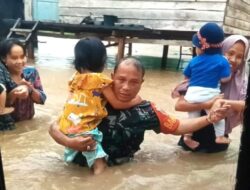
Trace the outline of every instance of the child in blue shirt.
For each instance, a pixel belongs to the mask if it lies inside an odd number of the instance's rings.
[[[231,73],[230,66],[226,58],[222,55],[221,50],[221,44],[224,38],[224,32],[217,24],[213,23],[207,23],[202,27],[198,33],[193,36],[192,42],[196,48],[196,52],[198,56],[194,57],[189,63],[184,72],[185,78],[189,80],[189,84],[188,89],[184,98],[190,103],[198,103],[205,102],[211,99],[220,94],[220,82],[226,82],[230,80]],[[215,142],[218,143],[226,144],[230,143],[230,140],[224,136],[225,128],[225,120],[222,120],[214,124],[214,126],[216,137]],[[200,144],[191,138],[192,134],[188,134],[184,135],[184,142],[191,148],[194,149]],[[200,111],[195,111],[193,112],[189,112],[189,118],[200,117]],[[210,110],[206,110],[207,112]]]

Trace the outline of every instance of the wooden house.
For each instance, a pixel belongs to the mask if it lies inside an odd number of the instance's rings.
[[[65,37],[64,34],[69,32],[74,33],[74,37],[80,38],[89,34],[89,32],[95,33],[101,39],[115,42],[111,45],[118,45],[118,60],[124,56],[124,46],[128,43],[132,48],[132,43],[151,43],[164,45],[163,58],[168,54],[168,45],[176,45],[180,46],[180,53],[181,51],[182,46],[191,46],[191,39],[194,32],[198,30],[204,23],[211,22],[215,22],[223,27],[225,33],[230,34],[240,34],[250,38],[250,0],[153,0],[67,0],[20,0],[24,6],[25,21],[48,21],[39,24],[37,30],[50,30],[58,34],[52,33],[54,35]],[[106,26],[101,25],[105,15],[116,16],[118,19],[114,26]],[[90,16],[93,19],[94,25],[80,25],[83,19]],[[6,5],[6,0],[0,0],[0,5]],[[5,7],[1,6],[0,9],[4,9],[8,10],[12,7]],[[129,26],[139,26],[137,29]],[[126,26],[131,27],[128,30]],[[120,26],[126,27],[121,29]],[[182,53],[180,55],[180,61]]]
[[[89,16],[91,12],[93,18],[98,22],[103,20],[103,15],[114,15],[118,17],[118,22],[124,24],[130,24],[143,25],[147,28],[169,30],[176,30],[197,31],[205,22],[215,22],[224,27],[224,32],[232,34],[241,34],[246,36],[250,36],[250,0],[154,0],[156,1],[148,0],[83,0],[24,0],[25,4],[25,18],[28,20],[34,20],[53,21],[63,23],[80,23],[84,17]]]

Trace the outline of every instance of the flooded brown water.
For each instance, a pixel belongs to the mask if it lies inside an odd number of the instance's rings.
[[[40,73],[43,85],[48,97],[45,105],[36,105],[36,116],[32,120],[17,123],[17,129],[10,131],[0,132],[0,142],[2,153],[7,190],[73,190],[78,189],[109,190],[163,190],[167,189],[180,190],[232,190],[234,186],[240,134],[240,127],[234,130],[231,136],[232,142],[228,151],[222,153],[208,154],[185,152],[177,146],[178,137],[171,135],[158,135],[151,131],[146,132],[145,140],[135,158],[132,162],[119,166],[109,168],[102,174],[98,176],[93,176],[88,168],[84,168],[73,165],[68,165],[63,162],[63,147],[59,145],[49,136],[48,131],[49,124],[57,117],[61,110],[67,94],[67,81],[74,71],[68,63],[72,60],[72,47],[76,41],[63,41],[61,45],[48,38],[41,38],[42,43],[39,44],[39,50],[37,54],[36,66]],[[185,113],[174,112],[174,101],[170,97],[170,91],[182,78],[181,72],[175,72],[156,70],[147,70],[144,83],[140,94],[143,98],[154,102],[169,113],[181,118],[187,117]],[[108,69],[104,72],[109,75],[112,70]]]

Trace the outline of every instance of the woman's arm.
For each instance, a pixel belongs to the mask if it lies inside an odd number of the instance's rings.
[[[226,83],[230,81],[231,79],[231,75],[228,77],[222,78],[220,82],[222,83]]]
[[[102,92],[107,100],[111,105],[114,109],[127,109],[137,105],[141,103],[142,101],[141,97],[137,95],[137,96],[130,101],[126,102],[119,101],[116,97],[112,89],[111,85],[107,85],[109,86],[105,86],[102,90]]]
[[[242,112],[244,110],[245,106],[245,101],[241,100],[231,100],[219,99],[214,102],[214,106],[219,107],[217,108],[221,107],[222,104],[227,104],[231,106],[231,109],[237,112]]]
[[[32,84],[30,89],[30,93],[31,97],[35,103],[42,104],[44,104],[46,99],[46,94],[44,93],[40,77],[39,73],[34,67],[33,71],[33,75],[32,73],[30,81]]]
[[[29,94],[33,101],[38,104],[44,104],[44,103],[46,99],[46,94],[44,93],[41,81],[39,74],[39,72],[35,69],[37,68],[31,67],[25,67],[23,71],[24,78],[23,79],[20,83],[21,84],[27,85],[29,88]]]
[[[72,138],[70,138],[64,134],[59,130],[59,126],[57,121],[50,126],[49,131],[50,136],[59,144],[73,149],[79,151],[87,151],[95,149],[95,142],[92,138],[91,136],[85,136],[87,137],[79,136]]]
[[[205,102],[201,103],[188,103],[184,98],[184,96],[180,96],[175,105],[175,110],[178,111],[188,112],[201,110],[204,109],[210,109],[210,108],[215,100],[215,99],[210,100],[210,101]],[[215,98],[220,98],[220,97],[219,96]]]
[[[31,86],[29,89],[29,93],[33,101],[38,104],[44,104],[46,97],[44,93],[44,92],[39,89],[34,88],[36,87]],[[43,97],[44,95],[45,97],[45,98]]]

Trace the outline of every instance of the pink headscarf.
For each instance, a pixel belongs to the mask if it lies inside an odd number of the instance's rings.
[[[249,52],[249,43],[247,39],[243,36],[239,35],[231,35],[223,41],[222,46],[222,51],[224,55],[236,42],[240,41],[244,43],[245,44],[245,48],[244,57],[236,72],[232,73],[232,77],[230,81],[227,83],[222,84],[221,89],[224,94],[225,98],[225,99],[236,100],[245,100],[247,85],[247,78],[246,74],[245,69],[247,63]],[[226,129],[225,134],[227,134],[231,132],[234,127],[240,124],[242,120],[241,113],[234,112],[230,112],[226,120]]]

